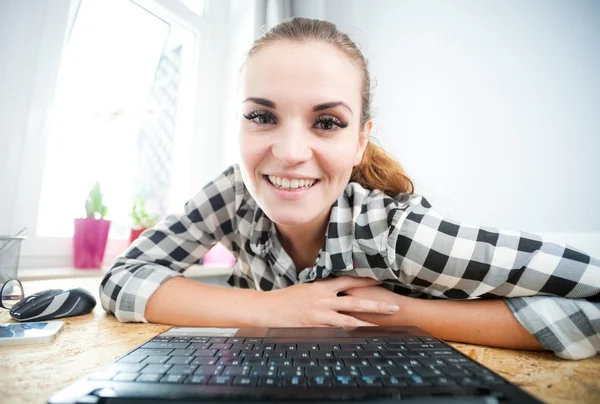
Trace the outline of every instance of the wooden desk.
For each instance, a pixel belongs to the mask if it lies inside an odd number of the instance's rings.
[[[54,342],[47,344],[6,347],[0,347],[0,359],[2,366],[0,381],[0,402],[5,403],[45,403],[49,396],[84,375],[108,363],[154,336],[168,329],[167,325],[120,323],[112,316],[105,313],[98,303],[93,312],[88,315],[64,319],[66,325]],[[458,349],[520,386],[535,396],[548,403],[600,403],[600,356],[582,361],[567,361],[557,358],[553,354],[490,348],[466,344],[452,344]],[[25,293],[30,294],[44,289],[82,287],[92,291],[99,302],[97,293],[100,278],[81,278],[24,282]],[[12,321],[5,310],[0,311],[0,322]]]

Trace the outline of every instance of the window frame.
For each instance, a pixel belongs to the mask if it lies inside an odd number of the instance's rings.
[[[73,260],[73,237],[36,236],[45,160],[48,143],[47,138],[60,63],[60,56],[68,41],[68,36],[75,19],[70,18],[79,6],[81,0],[71,0],[68,6],[68,13],[47,6],[44,17],[45,23],[40,33],[41,40],[36,65],[33,71],[33,83],[29,110],[24,112],[26,116],[26,129],[22,142],[22,151],[16,174],[16,191],[13,197],[13,213],[8,220],[10,229],[28,227],[28,239],[22,243],[19,267],[23,269],[31,269],[71,267]],[[192,75],[194,88],[199,89],[203,72],[199,65],[200,55],[204,39],[202,34],[207,32],[207,13],[200,17],[180,3],[166,0],[129,0],[161,19],[180,25],[196,35],[197,40],[193,57],[193,65],[198,74]],[[113,258],[127,247],[129,240],[109,238],[106,249],[103,266],[109,265]],[[195,147],[199,143],[197,126],[195,122],[200,106],[199,98],[200,92],[196,90],[191,93],[193,104],[192,138],[186,141]],[[189,180],[189,189],[180,191],[189,194],[193,188],[192,167],[188,170]],[[57,32],[61,33],[63,41],[57,41]],[[205,0],[205,12],[209,9],[209,2]]]

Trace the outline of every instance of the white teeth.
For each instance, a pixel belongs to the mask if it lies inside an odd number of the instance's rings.
[[[273,184],[280,188],[292,189],[305,188],[310,188],[317,181],[313,179],[290,179],[282,177],[268,176],[269,181]]]

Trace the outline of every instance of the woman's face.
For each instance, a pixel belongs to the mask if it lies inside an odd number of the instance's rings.
[[[332,45],[317,42],[291,43],[280,41],[265,46],[248,60],[242,72],[240,132],[242,171],[246,187],[268,217],[280,226],[295,227],[313,223],[321,223],[328,219],[330,207],[343,191],[349,180],[353,166],[359,164],[367,144],[371,126],[369,121],[360,134],[361,104],[361,75],[357,66]]]

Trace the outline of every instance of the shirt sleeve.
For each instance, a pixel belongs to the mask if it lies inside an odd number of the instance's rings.
[[[99,289],[102,307],[122,322],[147,322],[144,316],[147,301],[157,288],[172,277],[180,276],[191,265],[197,263],[212,246],[222,240],[225,245],[229,245],[229,238],[236,227],[236,169],[233,165],[208,184],[185,205],[184,213],[169,216],[153,228],[146,231],[121,255],[116,258],[111,268],[104,277]]]
[[[462,224],[445,218],[431,206],[423,196],[414,196],[392,213],[387,242],[387,261],[398,280],[413,289],[440,298],[465,299],[493,297],[506,297],[505,301],[515,317],[539,342],[541,346],[566,359],[581,359],[593,356],[600,351],[600,293],[600,261],[573,247],[543,240],[540,236],[523,232]]]
[[[440,298],[465,299],[488,297],[517,297],[539,295],[549,295],[573,298],[600,299],[600,261],[575,248],[544,240],[539,236],[524,232],[464,224],[447,219],[431,207],[427,200],[421,196],[415,196],[390,211],[385,260],[398,280],[414,289]]]
[[[565,359],[576,360],[588,358],[594,356],[600,352],[600,303],[591,302],[584,299],[570,299],[558,297],[532,296],[533,297],[505,298],[507,305],[524,328],[535,337],[543,348],[553,351],[558,356]]]

